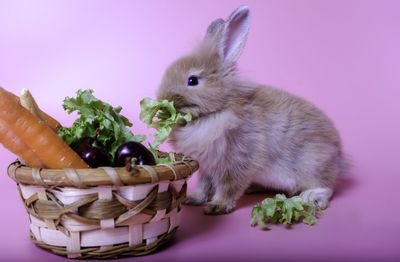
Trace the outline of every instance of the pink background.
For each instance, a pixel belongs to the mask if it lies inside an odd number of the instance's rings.
[[[0,85],[15,93],[24,88],[30,89],[43,109],[57,118],[65,125],[70,125],[74,117],[66,115],[60,106],[64,96],[72,96],[78,88],[93,88],[97,96],[113,104],[123,106],[125,114],[134,122],[134,133],[150,133],[138,119],[138,101],[145,96],[154,97],[156,88],[167,65],[190,49],[202,37],[209,22],[218,17],[225,17],[241,3],[249,4],[252,12],[251,29],[247,45],[239,64],[242,74],[253,80],[283,88],[308,99],[320,107],[332,118],[342,135],[346,152],[350,155],[354,163],[353,171],[339,189],[322,219],[315,226],[295,225],[291,230],[280,226],[273,226],[271,231],[264,232],[249,226],[250,210],[255,203],[263,199],[265,195],[243,197],[239,202],[237,210],[230,215],[215,217],[204,216],[200,208],[184,207],[183,223],[172,245],[150,256],[135,258],[135,261],[185,261],[209,259],[231,261],[241,260],[256,261],[362,261],[400,261],[400,214],[398,190],[400,183],[399,153],[400,149],[400,90],[400,1],[314,1],[310,0],[242,1],[146,1],[0,1]],[[3,174],[0,178],[0,261],[46,260],[59,261],[64,260],[37,248],[28,240],[28,221],[14,184],[6,175],[6,167],[16,157],[2,147],[0,165]]]

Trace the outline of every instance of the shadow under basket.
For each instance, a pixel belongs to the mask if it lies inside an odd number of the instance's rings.
[[[24,205],[29,215],[31,240],[40,247],[56,254],[70,258],[91,259],[108,259],[121,257],[145,255],[154,251],[172,238],[180,223],[181,204],[186,195],[186,179],[199,168],[198,163],[190,158],[175,154],[173,163],[153,166],[139,166],[130,170],[123,168],[104,167],[88,169],[50,169],[30,168],[17,161],[8,166],[8,174],[17,184]]]

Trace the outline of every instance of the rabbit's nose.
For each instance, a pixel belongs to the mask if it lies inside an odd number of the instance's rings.
[[[181,95],[174,93],[168,93],[170,94],[166,94],[159,98],[161,99],[165,99],[169,101],[174,102],[175,107],[178,108],[186,104],[186,99]]]

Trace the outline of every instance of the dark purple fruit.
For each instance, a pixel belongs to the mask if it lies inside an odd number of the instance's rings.
[[[137,165],[156,165],[155,159],[153,155],[145,146],[137,142],[131,141],[123,144],[118,148],[115,154],[114,164],[118,167],[122,167],[127,165],[133,159],[135,159],[134,162]]]
[[[110,158],[101,148],[95,147],[89,147],[82,151],[80,155],[81,157],[90,167],[95,168],[102,166],[111,166],[111,162]]]
[[[73,145],[72,146],[73,150],[79,155],[83,155],[81,154],[88,149],[92,148],[94,146],[95,140],[94,138],[90,137],[83,137],[77,142]]]
[[[102,148],[100,144],[94,138],[90,137],[82,137],[78,142],[73,145],[72,146],[73,150],[92,168],[96,168],[100,166],[111,166],[112,163],[111,158]]]

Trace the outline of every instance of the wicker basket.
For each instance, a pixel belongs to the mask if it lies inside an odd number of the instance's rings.
[[[19,162],[12,163],[8,169],[8,175],[17,183],[23,203],[29,215],[31,240],[37,245],[58,255],[66,256],[70,258],[90,258],[105,259],[126,256],[133,256],[144,255],[152,252],[171,239],[180,223],[181,204],[186,194],[186,179],[198,169],[198,162],[177,154],[175,163],[155,166],[139,166],[129,171],[125,168],[112,168],[108,167],[92,169],[42,169],[26,167]]]

